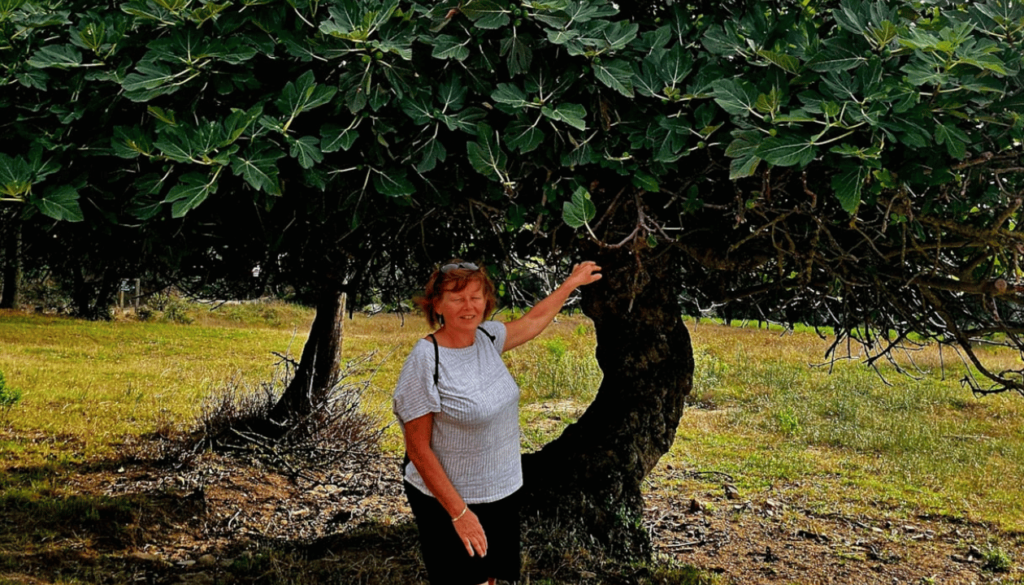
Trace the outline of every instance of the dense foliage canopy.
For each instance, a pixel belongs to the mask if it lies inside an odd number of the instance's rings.
[[[570,250],[582,240],[630,250],[637,256],[636,286],[644,284],[644,257],[675,253],[684,290],[702,304],[750,298],[771,312],[789,308],[875,344],[876,359],[914,333],[960,345],[995,385],[971,384],[975,390],[1024,389],[1020,372],[988,372],[970,349],[970,339],[994,334],[1020,347],[1021,221],[1022,54],[1024,7],[1013,1],[750,1],[614,3],[603,0],[447,0],[427,5],[403,1],[0,0],[0,195],[40,217],[142,229],[153,236],[146,245],[226,263],[245,274],[257,263],[308,282],[350,282],[412,257],[438,262],[461,240],[467,255],[500,248],[507,258]]]

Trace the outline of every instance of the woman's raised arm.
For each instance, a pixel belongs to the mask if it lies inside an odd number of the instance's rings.
[[[505,324],[507,333],[503,351],[508,351],[532,339],[542,332],[551,322],[564,305],[570,294],[577,288],[591,283],[601,279],[600,268],[594,261],[586,261],[574,266],[571,274],[557,289],[521,317]]]

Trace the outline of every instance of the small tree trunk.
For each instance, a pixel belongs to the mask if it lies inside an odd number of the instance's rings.
[[[6,232],[4,240],[4,256],[2,280],[3,285],[0,300],[0,309],[16,309],[20,307],[20,303],[22,275],[22,247],[21,224],[16,217]]]
[[[320,293],[317,301],[315,317],[294,376],[270,414],[271,421],[280,427],[287,428],[288,422],[308,415],[328,398],[331,389],[337,383],[340,371],[345,305],[345,294],[332,290]]]
[[[594,322],[598,344],[595,356],[605,376],[594,401],[577,423],[570,425],[560,437],[536,453],[524,456],[524,512],[528,523],[537,526],[540,535],[584,536],[589,545],[595,541],[607,552],[618,557],[648,557],[651,551],[650,540],[642,524],[641,482],[672,445],[686,398],[691,389],[694,365],[690,336],[682,320],[677,297],[677,269],[670,252],[640,257],[628,250],[601,250],[591,256],[603,267],[604,279],[583,289],[583,310]]]

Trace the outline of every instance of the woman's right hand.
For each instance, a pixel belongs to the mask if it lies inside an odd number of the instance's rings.
[[[472,511],[467,509],[464,515],[456,521],[453,521],[453,525],[466,548],[467,552],[470,556],[478,555],[481,557],[486,556],[487,550],[487,541],[486,536],[477,516]]]

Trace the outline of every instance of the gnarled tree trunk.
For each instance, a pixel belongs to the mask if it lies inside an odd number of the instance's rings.
[[[650,553],[650,540],[642,524],[641,482],[672,445],[686,398],[691,389],[694,366],[690,335],[682,321],[677,296],[678,269],[671,250],[602,250],[588,256],[603,266],[604,279],[583,289],[583,310],[594,322],[598,344],[596,357],[605,375],[595,399],[579,421],[569,426],[560,437],[536,453],[524,456],[524,512],[529,523],[548,533],[590,535],[610,554],[621,557],[647,557]]]
[[[324,290],[317,297],[316,314],[294,376],[270,414],[270,420],[279,425],[288,426],[288,422],[309,415],[319,405],[323,404],[337,381],[340,370],[345,304],[345,295],[335,290]]]

